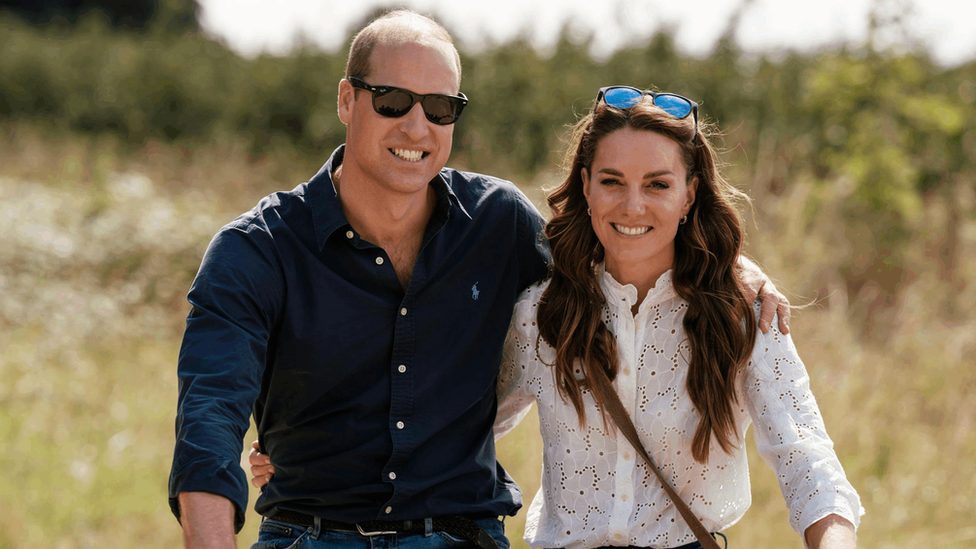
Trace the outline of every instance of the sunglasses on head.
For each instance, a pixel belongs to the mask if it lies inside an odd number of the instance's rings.
[[[654,105],[676,118],[681,119],[693,113],[695,126],[695,137],[693,141],[697,141],[698,129],[698,103],[680,95],[669,93],[659,93],[648,90],[641,90],[628,86],[608,86],[599,89],[596,99],[596,103],[603,101],[609,106],[620,109],[624,109],[634,106],[646,95],[651,97]]]
[[[434,124],[443,125],[449,125],[455,123],[468,101],[462,92],[457,96],[438,94],[418,94],[406,89],[390,86],[374,86],[357,77],[349,77],[348,80],[354,88],[366,90],[372,93],[372,104],[375,112],[383,116],[393,118],[401,117],[408,113],[415,103],[419,102],[427,119]]]

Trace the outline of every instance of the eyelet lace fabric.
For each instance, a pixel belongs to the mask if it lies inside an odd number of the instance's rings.
[[[617,339],[620,364],[614,386],[633,419],[645,448],[682,498],[710,531],[724,530],[739,520],[752,502],[744,435],[752,423],[757,449],[776,474],[788,507],[791,526],[799,533],[828,514],[839,514],[856,526],[863,512],[858,495],[846,478],[825,428],[803,364],[789,336],[772,327],[768,334],[759,333],[750,362],[737,380],[738,406],[736,417],[739,445],[731,456],[713,442],[707,464],[693,459],[690,445],[699,419],[686,390],[688,344],[681,324],[688,304],[673,291],[670,271],[661,276],[634,316],[630,310],[638,299],[636,287],[620,285],[600,267],[598,276],[605,295],[604,322]],[[544,446],[542,485],[528,509],[524,539],[532,547],[588,548],[608,545],[670,548],[695,541],[694,536],[652,473],[624,437],[606,433],[592,396],[583,392],[587,423],[581,427],[574,406],[559,395],[550,366],[555,360],[555,350],[538,337],[537,310],[546,282],[527,289],[516,307],[505,348],[498,385],[499,407],[495,426],[496,438],[511,430],[536,402]]]

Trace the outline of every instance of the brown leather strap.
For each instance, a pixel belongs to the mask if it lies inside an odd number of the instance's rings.
[[[613,421],[638,453],[642,456],[650,468],[655,474],[682,517],[691,528],[697,540],[704,549],[721,549],[717,542],[697,517],[669,484],[655,465],[652,459],[643,446],[635,427],[629,415],[626,411],[618,395],[612,386],[603,368],[598,367],[591,370],[598,370],[586,376],[600,385],[606,398],[606,405]]]

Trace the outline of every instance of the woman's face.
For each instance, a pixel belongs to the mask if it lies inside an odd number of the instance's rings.
[[[597,145],[595,157],[589,170],[582,169],[584,192],[590,208],[593,230],[605,249],[606,270],[621,283],[636,283],[633,276],[650,277],[651,283],[672,266],[674,255],[674,240],[681,218],[687,214],[694,202],[697,180],[688,181],[679,145],[670,138],[657,133],[624,128],[605,136]]]

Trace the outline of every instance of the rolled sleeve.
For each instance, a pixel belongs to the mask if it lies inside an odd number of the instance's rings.
[[[246,224],[233,224],[224,228],[211,242],[188,296],[192,309],[188,316],[178,364],[179,396],[176,420],[176,441],[169,485],[169,503],[176,517],[180,518],[178,494],[182,492],[208,492],[226,497],[235,504],[235,527],[238,532],[243,525],[248,492],[246,475],[240,466],[240,457],[253,405],[260,392],[269,341],[283,296],[282,276],[268,236]]]
[[[809,378],[790,337],[779,332],[774,324],[769,333],[757,340],[752,362],[747,370],[748,409],[755,423],[754,434],[758,452],[776,473],[782,493],[790,510],[790,524],[801,536],[810,525],[830,514],[836,514],[848,520],[856,527],[863,512],[857,492],[849,482],[833,448],[833,444],[826,431],[819,408],[809,385]]]

